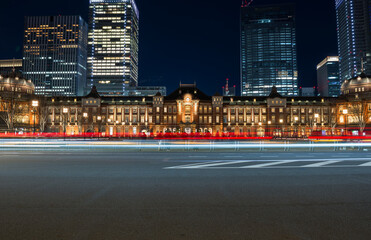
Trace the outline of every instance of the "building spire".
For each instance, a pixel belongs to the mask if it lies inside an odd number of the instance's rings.
[[[229,93],[229,80],[227,77],[226,81],[226,85],[225,89],[227,94]]]
[[[13,62],[12,65],[13,63],[13,67],[12,70],[14,74],[15,72],[15,58],[13,58]]]

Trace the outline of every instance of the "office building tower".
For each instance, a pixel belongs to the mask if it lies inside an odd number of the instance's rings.
[[[138,86],[136,87],[128,87],[127,91],[125,92],[125,96],[143,96],[152,97],[160,93],[162,97],[167,95],[167,88],[164,86]]]
[[[371,75],[371,26],[370,22],[371,16],[370,12],[371,4],[371,0],[335,0],[337,20],[338,44],[338,49],[340,60],[340,80],[343,81],[359,75],[363,70],[367,75]]]
[[[265,96],[269,95],[273,86],[276,86],[279,93],[284,96],[294,96],[298,95],[298,79],[297,64],[296,41],[295,14],[295,6],[292,4],[286,4],[259,6],[254,6],[251,4],[244,4],[241,8],[241,92],[242,96]]]
[[[134,0],[90,0],[89,39],[89,47],[88,66],[89,74],[88,81],[90,86],[96,85],[102,95],[124,95],[128,88],[138,86],[138,56],[139,12]]]
[[[317,65],[317,78],[318,92],[320,96],[329,97],[337,97],[340,95],[340,91],[341,85],[339,74],[339,57],[335,56],[331,56],[324,59],[321,63]]]
[[[0,75],[4,76],[9,74],[13,72],[22,72],[22,59],[3,59],[5,60],[0,60]]]
[[[39,95],[54,96],[82,96],[86,87],[86,81],[87,41],[87,23],[79,16],[35,16],[33,17],[26,17],[25,26],[23,57],[23,73],[26,78],[32,80],[35,85],[35,93]]]

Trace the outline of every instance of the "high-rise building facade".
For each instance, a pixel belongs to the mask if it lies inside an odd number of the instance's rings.
[[[86,87],[86,76],[87,70],[86,66],[87,58],[87,23],[79,16],[35,16],[31,17],[26,17],[23,54],[23,73],[26,78],[32,80],[35,85],[35,91],[37,95],[56,96],[82,96]]]
[[[336,7],[338,40],[338,49],[340,60],[340,80],[343,81],[359,75],[363,70],[367,75],[371,75],[371,16],[370,12],[371,4],[371,0],[335,0]]]
[[[125,92],[128,87],[134,87],[138,85],[138,51],[139,23],[139,12],[134,0],[90,0],[89,39],[89,47],[88,66],[89,74],[88,81],[90,86],[96,85],[100,90],[102,95],[125,95]]]
[[[166,96],[167,94],[167,88],[164,86],[138,86],[136,87],[128,87],[126,93],[125,91],[125,96],[154,96],[158,94],[159,92],[162,96]]]
[[[315,97],[316,95],[316,88],[314,87],[300,87],[299,90],[299,96],[304,97]]]
[[[341,83],[339,75],[339,57],[337,56],[330,56],[326,58],[323,61],[317,65],[317,80],[318,92],[320,96],[329,97],[338,97],[340,94]]]
[[[273,86],[277,87],[279,93],[284,96],[298,96],[298,77],[297,64],[296,41],[295,12],[295,5],[291,4],[286,4],[259,6],[254,6],[250,4],[246,4],[241,7],[241,92],[242,96],[268,96]]]

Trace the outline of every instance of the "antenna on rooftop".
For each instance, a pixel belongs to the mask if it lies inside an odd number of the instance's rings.
[[[13,58],[13,67],[12,70],[14,74],[15,72],[15,58]]]

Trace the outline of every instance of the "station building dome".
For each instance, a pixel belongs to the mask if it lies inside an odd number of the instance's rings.
[[[35,92],[35,87],[31,80],[24,79],[20,74],[14,72],[6,76],[0,76],[0,95],[2,95],[11,93],[15,93],[25,95],[33,95]]]
[[[356,77],[344,81],[341,87],[341,94],[344,95],[371,95],[371,76],[367,76],[366,74],[362,72],[361,74]]]

